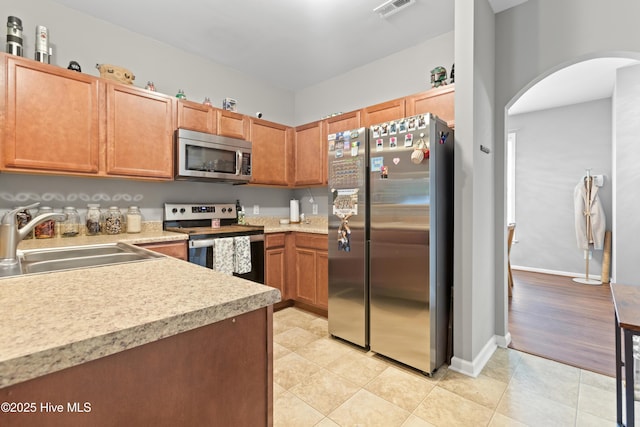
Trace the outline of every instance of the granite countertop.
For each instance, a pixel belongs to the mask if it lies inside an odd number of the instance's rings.
[[[272,233],[291,232],[301,232],[319,234],[328,234],[328,221],[326,217],[313,216],[307,219],[308,222],[303,222],[295,224],[280,224],[280,219],[273,217],[251,217],[247,218],[248,224],[255,225],[262,225],[266,234]]]
[[[2,315],[0,330],[0,388],[5,387],[63,369],[274,304],[281,299],[280,292],[276,289],[217,272],[190,263],[167,257],[147,261],[0,279],[0,308]],[[47,246],[64,245],[91,244],[119,241],[130,243],[141,243],[171,240],[184,240],[187,236],[177,233],[154,231],[135,235],[91,236],[62,239],[47,239]],[[45,245],[44,241],[27,240],[20,245],[20,249],[31,249]]]

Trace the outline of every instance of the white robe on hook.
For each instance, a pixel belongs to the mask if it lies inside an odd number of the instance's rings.
[[[577,244],[579,248],[585,250],[589,249],[589,245],[593,243],[593,249],[602,250],[603,246],[606,224],[606,219],[604,211],[598,195],[598,188],[597,181],[594,176],[592,183],[591,196],[589,201],[587,194],[587,184],[586,179],[582,179],[575,188],[574,193],[574,209],[575,225]],[[587,236],[587,213],[591,222],[591,234]]]

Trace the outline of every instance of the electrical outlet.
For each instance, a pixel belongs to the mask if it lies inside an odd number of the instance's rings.
[[[312,213],[313,215],[317,215],[318,213],[318,204],[313,204],[312,207]]]
[[[258,215],[260,213],[260,209],[259,205],[254,205],[253,208],[253,213],[254,215]]]

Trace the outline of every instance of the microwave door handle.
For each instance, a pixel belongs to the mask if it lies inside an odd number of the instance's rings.
[[[236,153],[236,175],[238,176],[241,174],[241,170],[243,154],[241,150],[237,150]]]

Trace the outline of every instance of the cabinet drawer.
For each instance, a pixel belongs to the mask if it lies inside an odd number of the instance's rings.
[[[296,247],[302,247],[316,249],[324,250],[328,250],[328,239],[327,235],[320,234],[304,233],[296,233],[295,241],[296,243]]]
[[[266,234],[265,237],[265,248],[267,249],[277,247],[284,247],[285,245],[285,234],[283,233],[277,233],[273,234]]]

